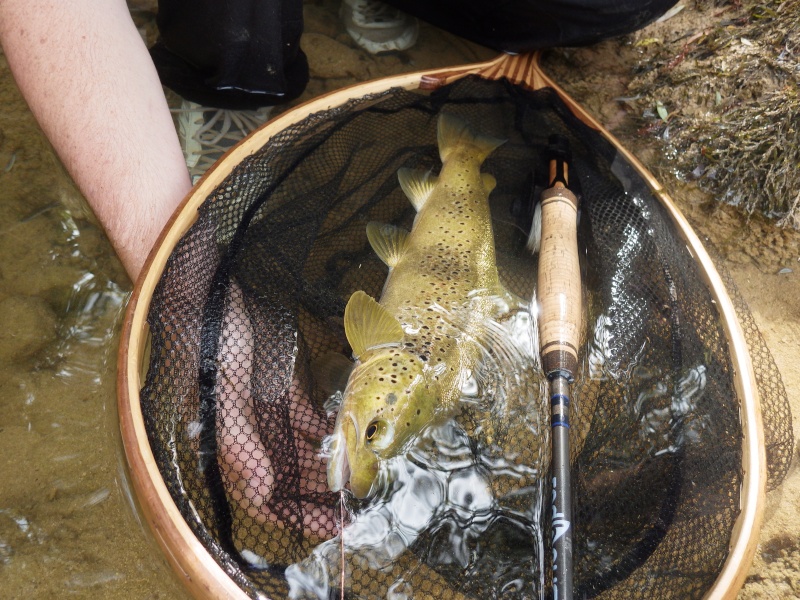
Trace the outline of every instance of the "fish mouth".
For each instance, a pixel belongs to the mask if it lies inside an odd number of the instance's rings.
[[[350,491],[359,499],[365,498],[371,490],[378,471],[378,458],[371,450],[358,445],[358,427],[350,414],[340,414],[340,420],[336,425],[332,450],[327,469],[329,489],[333,492],[341,492],[349,482]]]
[[[347,448],[347,437],[342,430],[336,431],[333,442],[331,454],[328,460],[327,471],[328,483],[329,489],[333,492],[339,492],[343,490],[351,475],[350,464]],[[350,428],[353,428],[351,421]]]

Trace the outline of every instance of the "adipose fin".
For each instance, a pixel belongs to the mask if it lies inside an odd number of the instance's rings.
[[[494,190],[497,184],[495,177],[487,173],[483,173],[481,176],[482,182],[487,193],[487,194]]]

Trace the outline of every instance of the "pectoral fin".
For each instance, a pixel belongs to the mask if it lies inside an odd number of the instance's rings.
[[[404,168],[398,169],[398,179],[402,189],[418,213],[432,193],[435,186],[438,180],[437,176],[432,175],[430,171],[426,171]]]
[[[370,222],[367,226],[367,237],[373,249],[381,260],[389,267],[394,268],[406,250],[409,233],[407,230],[388,224],[382,224],[375,222]]]
[[[345,333],[355,356],[360,356],[368,349],[379,346],[402,343],[404,336],[404,332],[398,320],[376,301],[363,291],[357,291],[351,297],[345,309],[344,320]]]

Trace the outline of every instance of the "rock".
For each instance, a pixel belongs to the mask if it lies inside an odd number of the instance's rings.
[[[57,317],[47,303],[42,298],[22,296],[11,296],[0,302],[0,362],[17,362],[30,357],[55,340],[57,335]]]

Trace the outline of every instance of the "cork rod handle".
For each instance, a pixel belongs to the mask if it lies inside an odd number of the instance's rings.
[[[577,368],[581,311],[581,286],[577,236],[577,222],[578,200],[562,181],[557,181],[554,185],[543,192],[541,204],[542,234],[540,251],[538,283],[540,338],[540,350],[544,371],[548,376],[558,371],[564,372],[571,381]]]

